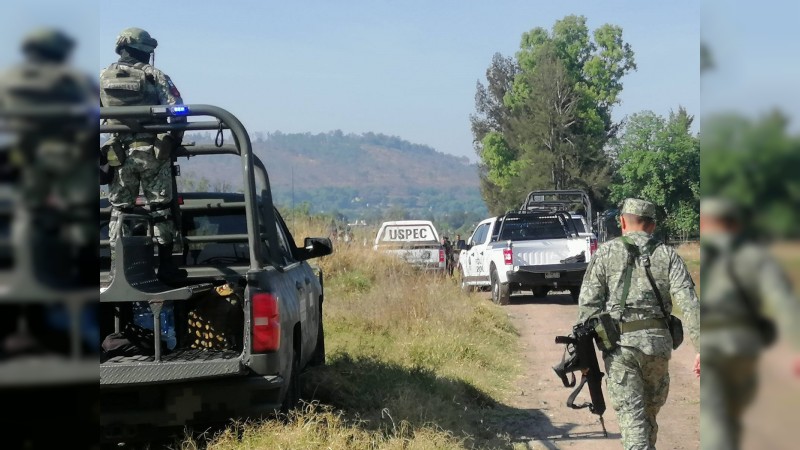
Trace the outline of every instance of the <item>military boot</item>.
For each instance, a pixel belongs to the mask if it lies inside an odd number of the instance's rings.
[[[158,244],[158,251],[159,264],[158,269],[158,279],[166,283],[179,281],[187,277],[188,274],[186,270],[178,268],[172,260],[172,244]]]

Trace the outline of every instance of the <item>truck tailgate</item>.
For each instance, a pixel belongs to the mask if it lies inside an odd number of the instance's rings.
[[[163,355],[161,362],[155,362],[153,356],[119,356],[111,358],[100,365],[100,385],[141,384],[159,382],[167,382],[224,376],[246,374],[247,370],[241,360],[239,352],[231,351],[211,351],[204,349],[189,349]]]
[[[582,239],[559,239],[555,240],[518,241],[513,243],[513,264],[520,266],[543,265],[549,265],[560,264],[562,260],[572,256],[575,256],[585,249],[585,241]]]

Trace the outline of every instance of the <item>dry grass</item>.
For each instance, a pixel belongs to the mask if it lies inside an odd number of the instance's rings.
[[[304,398],[313,402],[285,419],[232,427],[207,443],[210,449],[308,448],[313,449],[407,449],[492,447],[511,448],[509,439],[498,434],[493,424],[510,411],[501,403],[519,369],[516,334],[505,312],[482,297],[463,294],[453,280],[419,272],[398,260],[359,244],[338,245],[333,254],[317,261],[325,275],[324,317],[327,355],[326,366],[309,370],[304,376]],[[325,224],[314,220],[298,221],[293,232],[299,241],[305,236],[325,236]],[[188,450],[198,445],[188,439],[181,447]]]

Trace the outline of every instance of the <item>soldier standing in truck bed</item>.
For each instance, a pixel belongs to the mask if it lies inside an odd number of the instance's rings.
[[[159,266],[158,277],[165,281],[186,277],[186,270],[178,269],[172,260],[175,225],[171,213],[173,198],[172,150],[180,144],[183,133],[178,131],[157,134],[140,132],[136,133],[118,134],[105,144],[107,159],[114,172],[109,191],[109,200],[112,206],[111,224],[109,232],[113,270],[114,244],[119,228],[117,219],[120,213],[131,211],[139,194],[140,187],[148,202],[158,245]],[[183,101],[180,93],[170,77],[150,64],[150,57],[159,43],[147,31],[137,28],[127,28],[121,32],[116,41],[115,50],[121,57],[100,73],[100,94],[102,106],[169,105],[182,105]],[[133,123],[133,127],[143,124]]]

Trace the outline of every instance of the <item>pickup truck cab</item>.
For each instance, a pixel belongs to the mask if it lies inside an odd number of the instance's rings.
[[[514,211],[501,216],[489,218],[479,223],[469,240],[466,249],[460,252],[459,263],[463,289],[468,291],[475,288],[491,287],[493,302],[506,305],[514,291],[532,290],[535,296],[545,295],[550,289],[568,289],[576,301],[588,262],[597,247],[597,239],[579,234],[569,212],[548,212]]]
[[[243,193],[174,192],[173,214],[181,231],[171,254],[174,262],[189,273],[185,279],[165,284],[155,276],[152,216],[136,207],[117,216],[123,229],[116,238],[113,268],[109,256],[108,228],[110,211],[107,201],[101,201],[100,308],[99,319],[103,352],[100,359],[100,399],[101,441],[124,442],[163,433],[165,428],[218,424],[233,418],[258,417],[293,407],[299,399],[301,370],[308,365],[325,363],[322,316],[323,274],[306,261],[333,252],[328,238],[305,238],[303,247],[298,247],[283,219],[273,205],[267,172],[262,162],[253,154],[248,136],[240,121],[224,109],[206,105],[190,105],[178,107],[112,107],[100,109],[101,119],[135,119],[146,123],[144,130],[161,131],[178,129],[231,131],[234,144],[181,146],[173,151],[173,163],[178,158],[228,154],[241,160],[241,172],[228,175],[243,177]],[[216,120],[167,124],[165,116],[210,116]],[[102,124],[100,133],[129,133],[128,124]],[[161,339],[165,329],[174,330],[173,341]]]
[[[445,251],[440,241],[437,231],[432,222],[417,220],[383,222],[376,236],[373,247],[374,250],[384,252],[401,258],[414,266],[427,271],[444,272],[446,267]]]

